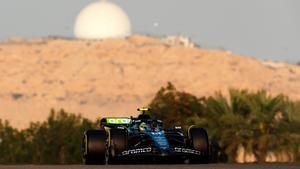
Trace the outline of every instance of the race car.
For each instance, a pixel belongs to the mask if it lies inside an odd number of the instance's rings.
[[[194,126],[190,126],[185,135],[181,126],[175,126],[171,129],[165,129],[161,120],[151,118],[147,113],[151,109],[147,108],[141,108],[137,110],[142,113],[136,118],[101,118],[100,129],[96,130],[91,130],[85,131],[83,141],[83,160],[84,164],[110,164],[133,163],[208,163],[210,158],[208,135],[205,129]]]

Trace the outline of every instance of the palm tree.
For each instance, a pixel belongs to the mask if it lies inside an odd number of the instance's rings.
[[[286,96],[280,95],[274,97],[267,95],[266,91],[260,91],[253,94],[248,94],[248,103],[252,113],[248,115],[248,124],[253,132],[253,136],[249,139],[251,144],[249,147],[252,147],[255,156],[258,162],[265,162],[268,151],[279,151],[281,147],[286,146],[283,144],[287,141],[289,134],[287,136],[285,127],[290,125],[288,119],[286,119],[287,116],[285,110]]]
[[[164,120],[169,127],[175,124],[183,124],[185,128],[191,124],[197,124],[208,129],[209,135],[212,140],[217,141],[224,150],[228,156],[229,161],[234,162],[236,157],[239,146],[243,146],[247,153],[253,153],[258,162],[265,162],[267,154],[270,151],[277,153],[282,153],[282,150],[292,152],[299,157],[300,137],[300,102],[289,101],[288,98],[282,95],[272,96],[268,95],[266,91],[259,91],[252,94],[246,90],[229,90],[229,97],[225,97],[219,93],[214,96],[206,98],[199,98],[187,93],[178,91],[170,82],[167,87],[162,87],[149,106],[153,109],[152,114],[156,117]]]
[[[286,107],[284,115],[285,115],[285,123],[283,123],[282,127],[286,135],[286,139],[281,142],[286,141],[284,145],[285,145],[284,149],[288,150],[293,153],[295,157],[295,161],[300,161],[300,129],[299,131],[300,125],[300,101],[295,102],[295,101],[286,100]]]
[[[226,153],[228,156],[229,161],[234,162],[237,154],[238,147],[241,145],[245,147],[248,140],[250,131],[245,121],[245,115],[249,114],[249,111],[244,101],[244,95],[245,91],[239,92],[234,90],[230,90],[230,98],[229,100],[220,94],[218,94],[214,97],[210,97],[204,101],[204,107],[205,117],[207,117],[207,126],[212,139],[217,141],[221,144],[219,145],[224,148]]]
[[[228,99],[219,94],[214,97],[210,97],[204,101],[206,117],[208,117],[207,124],[213,139],[219,140],[220,144],[224,147],[226,152],[230,156],[229,161],[234,161],[239,144],[245,147],[247,152],[253,152],[256,158],[260,162],[265,162],[268,151],[281,151],[283,147],[290,143],[289,139],[299,137],[290,130],[293,133],[287,134],[286,129],[288,125],[289,129],[292,125],[297,127],[297,123],[292,123],[286,118],[287,116],[285,110],[286,97],[279,95],[274,97],[270,96],[264,91],[259,91],[256,93],[250,93],[245,90],[241,91],[235,90],[230,90],[230,98]],[[295,147],[289,148],[295,150]]]

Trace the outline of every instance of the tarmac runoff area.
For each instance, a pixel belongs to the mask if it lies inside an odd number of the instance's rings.
[[[300,163],[296,164],[290,163],[292,164],[211,164],[189,165],[103,165],[95,166],[75,165],[0,165],[0,169],[300,169]]]

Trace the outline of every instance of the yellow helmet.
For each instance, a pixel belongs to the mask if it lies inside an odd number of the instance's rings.
[[[147,124],[143,122],[139,125],[139,127],[140,131],[144,131],[147,127]]]

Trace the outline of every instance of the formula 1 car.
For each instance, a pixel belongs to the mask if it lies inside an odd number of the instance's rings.
[[[133,163],[209,163],[209,142],[207,133],[205,129],[194,126],[189,127],[186,136],[183,132],[183,128],[179,126],[175,126],[171,129],[164,129],[163,124],[161,120],[153,119],[146,113],[150,109],[146,108],[137,109],[142,112],[137,118],[102,118],[100,126],[101,126],[99,130],[91,130],[85,131],[83,141],[83,160],[84,164],[110,164]]]

